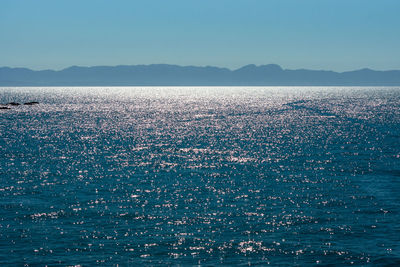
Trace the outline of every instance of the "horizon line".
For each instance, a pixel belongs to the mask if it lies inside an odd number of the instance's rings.
[[[106,67],[110,68],[123,67],[130,67],[141,66],[145,67],[152,66],[172,66],[186,68],[184,67],[206,68],[210,68],[225,69],[233,72],[239,70],[243,68],[252,66],[256,67],[273,66],[279,67],[283,71],[296,71],[300,70],[315,71],[322,71],[340,73],[353,72],[355,71],[368,70],[380,72],[393,71],[400,71],[400,69],[387,69],[383,70],[379,69],[374,69],[367,67],[359,68],[350,70],[342,71],[338,71],[327,69],[319,69],[297,68],[284,68],[280,65],[275,63],[262,64],[258,65],[250,63],[237,68],[232,68],[219,66],[209,65],[184,65],[164,63],[153,63],[149,64],[129,64],[107,65],[71,65],[67,67],[60,69],[52,69],[48,68],[42,69],[36,69],[28,67],[18,67],[4,66],[0,66],[0,68],[19,69],[25,69],[33,71],[51,71],[58,72],[66,70],[72,68],[87,68]]]

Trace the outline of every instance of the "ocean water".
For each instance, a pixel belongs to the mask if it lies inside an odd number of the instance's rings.
[[[0,110],[0,266],[81,265],[85,266],[190,265],[210,266],[221,265],[277,265],[281,266],[344,265],[400,265],[400,88],[290,87],[209,87],[77,88],[0,88],[0,103],[38,101],[38,106],[13,106],[8,110]]]

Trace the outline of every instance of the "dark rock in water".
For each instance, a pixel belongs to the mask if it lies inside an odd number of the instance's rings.
[[[0,107],[0,110],[4,110],[11,109],[9,107]]]
[[[7,103],[7,105],[18,106],[21,104],[14,102],[9,102],[11,103]]]
[[[39,102],[33,101],[31,102],[27,102],[23,104],[25,105],[34,105],[39,104]]]

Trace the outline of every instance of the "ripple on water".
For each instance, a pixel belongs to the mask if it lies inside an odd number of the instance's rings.
[[[12,265],[57,265],[102,265],[119,264],[133,266],[139,264],[225,265],[256,264],[289,265],[336,264],[381,265],[400,264],[399,229],[399,153],[400,92],[397,88],[0,88],[0,102],[39,100],[40,105],[15,107],[0,114],[0,262]]]

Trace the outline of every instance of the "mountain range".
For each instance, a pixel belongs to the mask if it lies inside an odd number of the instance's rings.
[[[80,67],[74,66],[59,71],[51,70],[43,70],[37,71],[25,68],[0,67],[0,86],[272,86],[379,86],[400,86],[400,70],[380,71],[366,69],[344,72],[336,72],[332,71],[299,69],[294,70],[284,69],[275,64],[257,66],[252,64],[244,66],[235,70],[209,66],[204,67],[161,64],[152,64],[154,65],[108,66]]]

